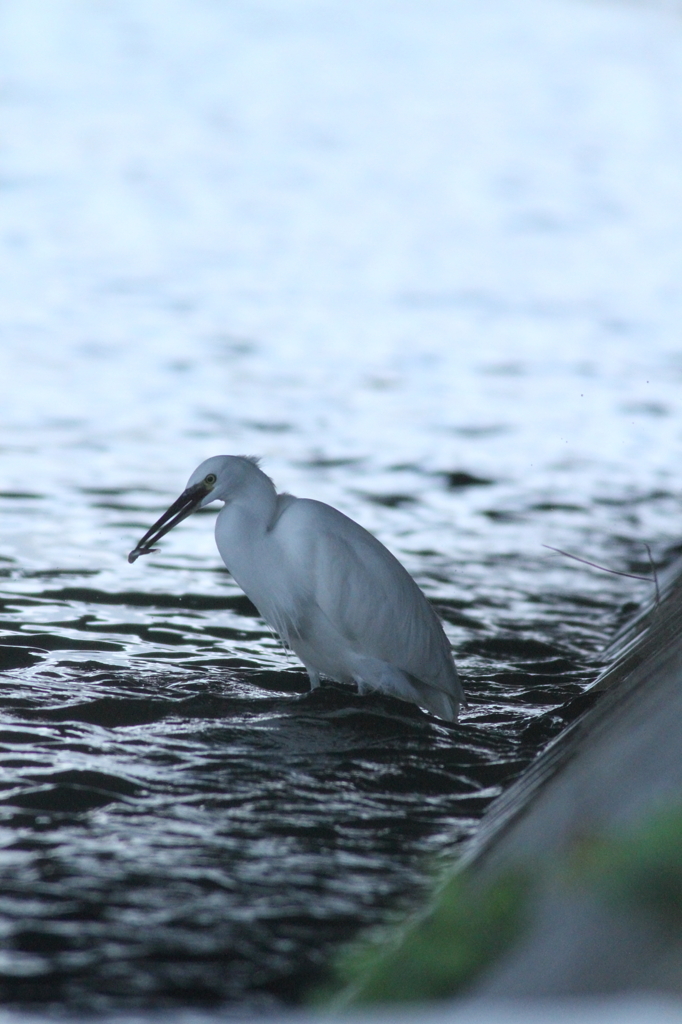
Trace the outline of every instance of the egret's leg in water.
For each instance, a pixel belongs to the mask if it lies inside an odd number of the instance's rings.
[[[314,669],[307,667],[306,666],[310,681],[310,689],[313,690],[320,686],[320,673]]]

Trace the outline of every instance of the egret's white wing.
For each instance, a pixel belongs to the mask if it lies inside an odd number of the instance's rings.
[[[384,661],[430,686],[457,697],[462,696],[449,644],[437,616],[412,578],[394,556],[373,536],[339,511],[317,501],[298,499],[288,503],[277,520],[275,530],[289,585],[295,588],[296,600],[279,601],[272,612],[280,621],[284,620],[293,646],[298,635],[303,641],[314,642],[316,632],[330,641],[330,633],[336,632],[341,640],[358,654]],[[288,616],[285,604],[296,608],[296,616]]]

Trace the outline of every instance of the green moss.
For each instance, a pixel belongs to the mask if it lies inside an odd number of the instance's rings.
[[[637,828],[618,835],[584,840],[577,846],[571,861],[571,871],[594,889],[596,896],[607,899],[612,903],[629,905],[634,909],[645,909],[659,919],[660,923],[677,932],[682,928],[682,809],[677,807],[656,813]]]
[[[337,966],[338,983],[344,986],[340,997],[333,1001],[337,1007],[370,1003],[423,1001],[448,997],[472,980],[474,976],[512,942],[521,926],[528,885],[525,876],[509,874],[484,890],[472,888],[464,877],[458,876],[450,880],[439,893],[431,909],[404,927],[390,944],[357,944],[341,957]]]

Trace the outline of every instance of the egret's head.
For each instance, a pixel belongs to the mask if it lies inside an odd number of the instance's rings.
[[[252,471],[257,464],[257,460],[243,456],[214,456],[202,462],[192,474],[187,483],[185,494],[193,488],[201,488],[197,493],[201,495],[195,507],[200,508],[205,506],[216,500],[227,501],[238,488],[245,475]]]
[[[234,492],[248,473],[258,472],[256,460],[241,456],[215,456],[204,461],[192,474],[184,491],[142,538],[128,556],[128,561],[132,563],[140,556],[151,552],[155,543],[176,525],[192,513],[216,500],[229,501],[230,494]]]

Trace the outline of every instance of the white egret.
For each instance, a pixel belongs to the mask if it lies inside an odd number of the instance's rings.
[[[203,462],[191,476],[183,493],[148,531],[127,558],[131,562],[154,549],[152,545],[192,512],[218,499],[225,503],[217,518],[215,533],[219,553],[231,574],[262,615],[304,663],[313,689],[319,685],[321,674],[341,682],[356,682],[360,693],[375,690],[409,701],[448,721],[455,721],[463,694],[447,638],[441,624],[419,587],[397,559],[369,532],[336,509],[318,501],[280,494],[254,458],[218,455]]]

